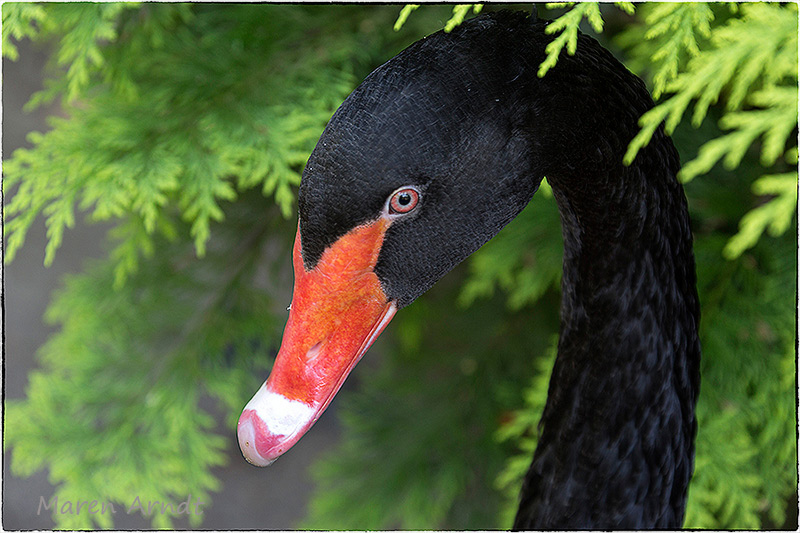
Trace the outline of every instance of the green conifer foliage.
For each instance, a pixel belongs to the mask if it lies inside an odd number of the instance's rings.
[[[82,274],[68,278],[49,306],[46,319],[61,328],[40,350],[41,369],[30,374],[26,401],[7,401],[5,444],[13,448],[12,470],[23,476],[47,466],[59,501],[99,500],[129,506],[134,495],[144,501],[184,501],[188,495],[210,503],[209,491],[220,489],[209,469],[221,465],[231,436],[217,434],[213,418],[197,404],[204,394],[213,397],[228,414],[226,428],[235,427],[236,416],[267,372],[271,348],[279,339],[282,325],[271,294],[280,292],[276,286],[259,289],[258,272],[271,262],[264,250],[273,234],[281,240],[271,244],[289,250],[290,225],[259,195],[248,194],[228,208],[225,225],[218,226],[204,261],[196,261],[191,240],[155,239],[153,255],[123,286],[114,291],[114,266],[109,260],[92,265]],[[112,514],[56,514],[59,528],[112,527]],[[153,527],[171,527],[171,514],[154,513]],[[201,515],[190,514],[193,525],[198,526]]]
[[[65,111],[45,133],[30,133],[31,148],[16,151],[4,164],[5,259],[11,261],[37,216],[47,221],[46,264],[56,261],[62,238],[79,216],[112,223],[109,256],[66,280],[48,307],[47,319],[60,328],[39,351],[40,368],[29,375],[26,399],[6,402],[4,442],[17,476],[47,469],[60,500],[96,499],[130,504],[130,498],[183,501],[189,493],[210,502],[222,488],[210,469],[224,465],[224,451],[235,447],[235,422],[242,407],[266,374],[280,337],[291,279],[290,248],[296,227],[294,199],[303,165],[332,112],[367,73],[414,40],[480,11],[480,6],[347,6],[168,4],[6,4],[2,6],[4,55],[16,59],[15,41],[26,38],[53,44],[51,78],[28,106],[58,100]],[[543,75],[573,43],[584,17],[632,69],[650,81],[658,100],[631,147],[631,155],[664,119],[681,153],[694,232],[701,303],[702,374],[696,471],[690,490],[687,527],[748,528],[789,526],[797,488],[795,414],[797,15],[795,4],[655,4],[610,6],[582,3],[561,5]],[[349,379],[359,385],[338,397],[343,443],[310,468],[317,483],[304,526],[323,529],[456,529],[509,527],[535,442],[558,334],[562,244],[557,207],[545,184],[529,206],[494,239],[398,317]],[[113,527],[111,514],[54,515],[60,528]],[[198,402],[212,397],[226,420],[220,427]],[[154,528],[174,525],[170,514],[150,516]],[[683,117],[692,108],[693,124]]]
[[[46,318],[61,329],[40,351],[41,369],[31,374],[26,400],[7,402],[4,445],[12,452],[12,470],[22,476],[47,467],[61,501],[98,500],[128,505],[133,494],[145,501],[182,501],[189,495],[211,502],[209,492],[220,488],[210,469],[223,463],[223,450],[235,445],[235,423],[243,405],[265,376],[285,318],[285,305],[274,304],[272,294],[288,297],[291,240],[295,229],[294,198],[302,167],[330,115],[364,74],[413,38],[384,31],[397,12],[392,8],[370,9],[291,6],[154,4],[7,4],[3,4],[4,40],[27,37],[54,42],[53,76],[28,107],[59,99],[67,116],[51,118],[49,132],[29,134],[33,148],[17,150],[4,166],[6,261],[12,260],[34,218],[44,216],[48,230],[45,264],[53,262],[64,232],[74,224],[76,213],[85,213],[90,221],[114,221],[109,237],[114,244],[107,259],[69,280],[53,300]],[[57,526],[66,528],[112,527],[112,514],[54,514]],[[227,418],[221,433],[198,402],[207,395],[217,399]],[[171,515],[158,513],[150,517],[154,527],[170,527]]]
[[[655,129],[663,122],[668,133],[675,129],[690,105],[694,106],[692,122],[696,127],[705,119],[710,106],[722,98],[726,112],[719,120],[720,127],[731,132],[704,142],[697,156],[684,164],[679,177],[686,182],[707,172],[721,160],[728,169],[737,168],[750,147],[759,147],[761,164],[768,168],[785,158],[795,168],[794,172],[762,177],[752,184],[757,194],[775,197],[743,220],[739,231],[724,250],[727,258],[734,258],[756,242],[768,225],[773,236],[788,229],[795,214],[797,174],[797,153],[791,149],[796,140],[798,109],[797,43],[798,29],[797,6],[759,3],[717,7],[736,11],[739,16],[730,18],[709,33],[708,22],[715,17],[707,4],[676,4],[668,8],[653,3],[645,20],[654,22],[653,28],[660,28],[669,22],[674,32],[648,30],[634,27],[623,40],[629,44],[643,39],[647,44],[635,47],[639,53],[650,56],[653,64],[663,63],[654,74],[657,93],[664,91],[672,94],[641,118],[642,131],[631,141],[625,161],[632,161],[639,149],[648,142]],[[677,73],[680,55],[675,50],[682,45],[691,57],[682,72]],[[695,25],[699,34],[709,37],[708,44],[701,49],[694,38]],[[668,16],[656,23],[663,14]],[[677,31],[680,25],[686,30]]]
[[[177,217],[189,222],[199,257],[204,254],[212,222],[222,220],[221,202],[235,200],[238,191],[257,186],[273,196],[287,218],[292,213],[293,194],[290,187],[299,183],[298,171],[331,113],[353,86],[351,58],[341,49],[324,50],[330,36],[320,32],[316,39],[305,39],[305,28],[321,24],[320,14],[277,8],[266,17],[257,17],[258,6],[241,6],[237,9],[210,6],[186,13],[186,5],[143,6],[138,12],[107,8],[118,4],[54,4],[45,20],[66,36],[59,42],[58,61],[70,64],[64,75],[32,103],[63,95],[69,119],[53,119],[50,132],[29,137],[36,149],[18,151],[6,168],[6,188],[18,187],[5,210],[9,260],[23,241],[25,232],[36,215],[46,216],[49,240],[44,261],[51,263],[65,230],[74,224],[74,209],[88,211],[93,220],[133,218],[117,251],[117,286],[136,268],[139,254],[148,252],[154,232],[169,234]],[[107,30],[109,9],[116,17],[117,31]],[[357,55],[355,43],[336,41]],[[100,53],[96,39],[112,40]],[[80,95],[81,105],[72,104]]]

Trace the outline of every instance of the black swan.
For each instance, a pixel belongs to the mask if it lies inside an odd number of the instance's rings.
[[[291,447],[323,412],[353,367],[399,309],[408,305],[499,231],[524,208],[546,175],[561,213],[564,248],[560,341],[541,425],[539,443],[523,485],[515,529],[639,528],[678,528],[682,523],[694,456],[695,406],[699,388],[698,295],[686,198],[676,178],[679,159],[671,140],[660,129],[629,167],[622,164],[622,155],[637,130],[637,120],[653,103],[643,83],[594,40],[581,35],[575,56],[564,55],[544,78],[536,76],[551,37],[545,34],[546,24],[523,13],[502,12],[475,17],[449,33],[439,32],[417,42],[370,74],[333,115],[308,161],[299,191],[299,224],[293,252],[295,285],[288,321],[272,374],[241,413],[237,436],[244,456],[253,464],[266,466]]]

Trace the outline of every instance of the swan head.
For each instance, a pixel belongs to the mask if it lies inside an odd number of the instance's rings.
[[[524,17],[515,13],[516,26],[485,16],[449,34],[441,32],[419,41],[374,71],[344,102],[329,121],[304,170],[298,196],[299,221],[293,254],[295,280],[292,305],[279,352],[270,376],[243,411],[237,431],[244,456],[255,465],[266,465],[290,448],[324,411],[352,369],[398,310],[408,305],[497,233],[527,205],[544,177],[545,146],[535,140],[541,119],[534,104],[539,82],[535,74],[547,41],[542,28],[535,29]],[[521,54],[513,45],[519,38],[536,41],[534,54]]]

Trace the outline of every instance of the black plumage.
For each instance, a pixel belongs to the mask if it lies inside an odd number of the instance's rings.
[[[379,217],[389,195],[401,186],[413,185],[423,193],[416,212],[390,225],[374,269],[388,298],[405,307],[495,234],[522,210],[547,175],[560,209],[565,247],[560,339],[537,449],[523,487],[515,529],[604,528],[677,528],[682,524],[688,484],[693,470],[696,401],[699,387],[698,305],[691,234],[685,197],[676,177],[680,162],[671,141],[660,128],[630,166],[623,165],[622,155],[638,129],[637,120],[653,103],[643,83],[594,40],[581,34],[575,56],[562,53],[557,65],[541,79],[536,74],[552,36],[545,35],[546,22],[533,20],[525,13],[500,12],[474,18],[448,34],[440,32],[416,43],[370,74],[333,115],[304,171],[299,200],[303,261],[308,270],[318,262],[325,248],[354,227]]]

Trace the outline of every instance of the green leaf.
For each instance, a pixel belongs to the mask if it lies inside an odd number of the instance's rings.
[[[478,14],[482,9],[482,4],[456,4],[453,8],[453,13],[450,19],[445,23],[444,30],[447,34],[463,22],[465,18],[469,13],[470,9],[472,9],[473,13]]]
[[[401,29],[412,12],[421,6],[418,4],[406,4],[401,10],[393,27],[394,31],[398,31]]]
[[[599,33],[603,31],[604,24],[598,2],[583,2],[577,3],[568,2],[564,3],[547,3],[546,8],[555,9],[566,7],[570,8],[567,12],[554,20],[547,26],[546,33],[551,34],[561,32],[558,36],[546,46],[547,57],[540,65],[537,73],[539,77],[543,77],[556,64],[561,51],[566,47],[568,55],[574,55],[577,47],[577,36],[581,22],[586,18],[595,32]],[[634,10],[633,4],[629,2],[615,2],[616,7],[629,14],[633,14]]]
[[[753,182],[753,192],[759,195],[773,195],[772,199],[755,208],[741,218],[739,232],[728,241],[723,252],[726,258],[731,259],[737,258],[747,249],[755,245],[763,233],[768,230],[773,237],[779,236],[786,232],[794,220],[797,206],[797,197],[798,177],[797,172],[783,174],[764,176]]]
[[[692,123],[697,127],[705,117],[709,106],[717,102],[725,88],[731,90],[726,104],[729,111],[737,111],[749,97],[766,101],[764,94],[757,92],[762,88],[769,93],[772,85],[782,81],[788,87],[794,87],[796,101],[797,59],[797,14],[795,5],[757,4],[743,4],[741,8],[742,18],[731,18],[711,36],[711,48],[697,52],[689,62],[686,69],[667,84],[665,90],[673,95],[643,115],[640,120],[641,130],[632,140],[624,157],[625,164],[630,164],[640,149],[647,144],[658,126],[664,121],[666,133],[671,133],[682,119],[690,104],[695,101]]]
[[[647,27],[644,38],[648,40],[657,40],[659,47],[651,56],[652,63],[658,66],[654,69],[653,80],[654,85],[653,94],[654,98],[660,97],[669,82],[677,76],[678,68],[682,65],[684,53],[690,56],[699,55],[698,34],[702,40],[710,36],[710,24],[714,19],[714,15],[707,3],[679,3],[655,3],[647,5],[650,9],[645,16]]]
[[[546,3],[548,10],[567,6],[571,8],[547,26],[546,33],[551,34],[561,32],[558,36],[548,44],[545,50],[548,55],[539,67],[538,76],[542,77],[556,64],[561,51],[566,47],[568,55],[574,55],[577,47],[577,36],[580,24],[585,16],[587,18],[595,31],[601,32],[603,28],[603,22],[598,2],[583,2],[578,4],[572,3]]]
[[[2,55],[13,61],[18,60],[18,51],[12,40],[17,41],[27,38],[36,38],[38,34],[38,28],[46,16],[46,11],[41,5],[17,2],[15,3],[3,3],[2,8]]]

